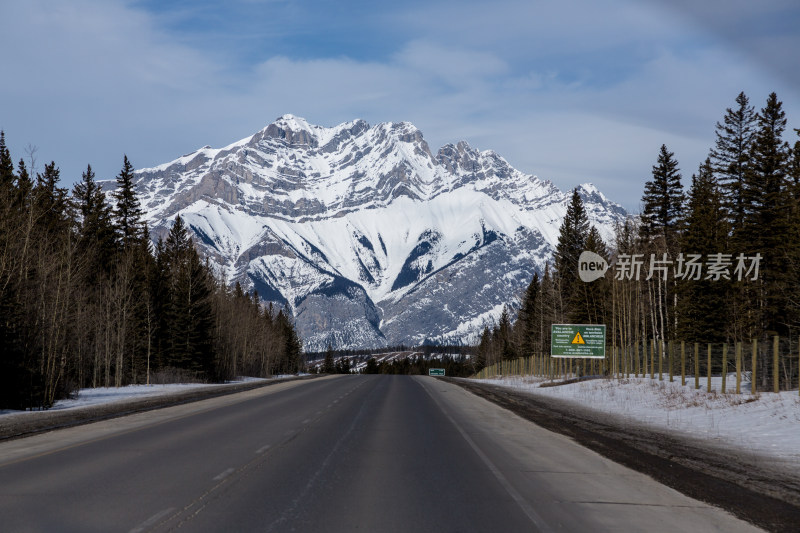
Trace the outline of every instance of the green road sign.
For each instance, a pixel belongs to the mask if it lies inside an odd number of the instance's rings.
[[[552,324],[551,329],[551,357],[580,358],[605,358],[606,325],[585,325],[563,324]]]
[[[445,369],[443,368],[430,368],[429,371],[429,376],[445,376]]]

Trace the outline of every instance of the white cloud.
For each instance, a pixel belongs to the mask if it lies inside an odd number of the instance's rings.
[[[3,69],[16,82],[0,84],[0,121],[16,159],[28,142],[40,146],[39,157],[57,161],[67,182],[78,178],[86,163],[91,163],[101,177],[109,178],[118,172],[125,151],[138,167],[157,165],[203,145],[222,146],[256,131],[278,116],[290,112],[326,126],[361,117],[371,122],[411,120],[423,131],[432,148],[463,139],[482,149],[494,149],[522,170],[552,180],[563,189],[591,180],[612,198],[635,210],[660,145],[665,142],[679,159],[687,182],[713,141],[714,124],[743,89],[758,108],[773,89],[785,100],[790,121],[800,121],[800,94],[796,87],[765,71],[738,48],[697,33],[696,26],[681,26],[684,15],[653,8],[654,2],[599,1],[557,2],[437,3],[391,16],[408,30],[409,39],[384,59],[367,61],[344,57],[300,59],[276,55],[243,71],[230,66],[223,49],[210,54],[189,47],[161,28],[154,17],[125,2],[80,0],[68,3],[40,1],[4,3],[0,9],[0,49],[5,50]]]

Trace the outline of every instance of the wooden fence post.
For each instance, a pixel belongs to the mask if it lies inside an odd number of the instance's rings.
[[[660,339],[659,343],[659,347],[658,360],[659,366],[658,370],[659,374],[659,381],[663,381],[663,361],[664,345],[664,341]]]
[[[740,342],[737,342],[736,345],[735,359],[736,371],[736,394],[741,394],[741,375],[742,353],[742,346]]]
[[[722,394],[726,394],[727,390],[726,389],[727,365],[727,354],[728,344],[723,342],[722,361],[722,381],[721,390]]]
[[[756,374],[757,366],[757,354],[758,350],[757,339],[752,339],[752,358],[751,381],[751,394],[757,394],[757,372]]]
[[[699,389],[699,348],[699,343],[695,342],[694,345],[694,363],[695,385],[695,390]]]
[[[655,360],[656,342],[657,342],[655,338],[650,341],[650,375],[651,379],[655,379]]]
[[[711,365],[712,360],[711,355],[712,357],[712,350],[711,343],[708,344],[707,361],[707,392],[711,392],[711,385],[712,363]]]
[[[674,381],[674,352],[675,350],[674,341],[670,340],[668,343],[668,361],[669,381],[672,382]]]
[[[685,346],[685,341],[681,340],[681,385],[684,386],[686,385],[686,379],[685,365],[686,361]]]
[[[773,392],[778,394],[779,390],[779,336],[774,336],[773,339]]]

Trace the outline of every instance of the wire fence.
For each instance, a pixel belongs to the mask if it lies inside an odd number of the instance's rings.
[[[589,376],[602,376],[618,378],[643,377],[674,382],[680,380],[681,384],[699,389],[703,385],[711,391],[711,377],[721,377],[720,393],[743,393],[743,382],[751,394],[797,389],[800,395],[800,348],[797,338],[783,338],[776,336],[772,338],[732,343],[688,343],[684,341],[647,340],[625,347],[607,346],[605,358],[555,358],[541,353],[517,359],[500,361],[482,369],[471,377],[482,379],[500,376],[532,376],[554,380],[576,379]]]

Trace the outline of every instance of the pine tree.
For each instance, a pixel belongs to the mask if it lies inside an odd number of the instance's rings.
[[[0,130],[0,189],[5,195],[7,190],[9,195],[10,195],[15,178],[12,158],[6,144],[4,131]]]
[[[14,187],[15,176],[10,152],[6,146],[4,132],[0,129],[0,260],[0,319],[0,408],[20,409],[26,407],[30,397],[26,388],[33,380],[26,364],[26,351],[21,336],[21,330],[26,322],[22,303],[22,284],[19,273],[20,266],[16,261],[19,257],[19,229],[22,224],[22,212],[14,201],[17,193]]]
[[[538,272],[535,272],[533,277],[526,290],[514,328],[516,335],[519,340],[520,349],[522,356],[530,356],[537,352],[538,344],[538,326],[537,307],[540,288],[540,281]]]
[[[134,171],[133,167],[126,156],[124,156],[123,167],[116,178],[117,188],[112,194],[117,203],[114,212],[114,216],[123,250],[129,249],[142,234],[142,211],[133,185]]]
[[[580,282],[578,275],[578,260],[580,255],[585,249],[585,245],[589,230],[589,221],[581,198],[576,187],[573,191],[566,215],[561,225],[555,255],[555,267],[557,279],[560,287],[560,296],[562,312],[571,300],[572,296]]]
[[[325,355],[322,372],[328,374],[332,374],[335,370],[333,351],[332,346],[328,344]]]
[[[169,366],[185,369],[213,377],[213,344],[211,334],[214,321],[213,308],[211,304],[211,277],[205,265],[201,262],[182,219],[178,215],[162,248],[164,258],[159,262],[161,267],[166,269],[167,289],[169,305],[164,311],[162,338],[166,341],[165,352],[165,363]]]
[[[685,231],[682,237],[682,249],[685,253],[682,259],[688,259],[688,254],[698,254],[705,255],[725,252],[728,234],[727,213],[723,205],[722,194],[715,178],[711,161],[707,159],[699,168],[698,174],[692,176],[692,184],[689,193]],[[679,280],[678,290],[680,306],[678,331],[680,338],[688,341],[717,342],[725,341],[728,329],[730,294],[730,281],[723,278],[718,280],[694,279]]]
[[[95,275],[101,272],[107,275],[111,273],[117,246],[115,232],[112,219],[112,211],[101,188],[95,181],[95,174],[89,164],[86,171],[82,173],[82,180],[74,186],[72,195],[75,206],[80,214],[80,223],[78,229],[80,240],[79,245],[84,253],[88,253],[91,257],[91,270]]]
[[[662,145],[656,164],[652,169],[652,179],[646,182],[642,200],[643,206],[642,218],[644,234],[647,239],[662,238],[668,251],[673,251],[677,242],[679,226],[682,216],[684,197],[678,165],[673,152],[669,152],[666,145]]]
[[[558,301],[560,297],[550,271],[550,265],[547,263],[543,274],[537,308],[539,333],[539,337],[542,347],[542,352],[546,354],[550,354],[550,339],[551,325],[555,323],[563,323],[564,319]]]
[[[280,360],[279,372],[295,374],[301,371],[303,366],[302,359],[302,344],[290,319],[288,308],[285,313],[282,309],[278,314],[276,320],[276,324],[283,339],[283,348]],[[350,373],[350,364],[348,359],[344,358],[340,360],[340,373]]]
[[[608,301],[609,290],[607,280],[603,277],[588,283],[578,282],[570,298],[568,318],[571,323],[584,324],[605,324],[605,308]],[[608,250],[597,228],[592,226],[589,231],[585,244],[585,250],[593,252],[603,257],[608,257]]]
[[[787,322],[793,328],[800,326],[800,284],[795,280],[800,280],[800,140],[797,139],[791,152],[791,157],[788,167],[791,197],[790,208],[790,233],[792,235],[787,252],[789,269],[788,278],[796,281],[788,286],[787,297],[790,307]],[[800,129],[795,129],[796,134],[800,137]]]
[[[760,310],[755,311],[757,333],[785,334],[787,330],[786,318],[789,310],[788,289],[796,280],[789,279],[790,257],[786,248],[792,246],[792,207],[787,174],[787,165],[790,151],[788,144],[781,139],[786,126],[785,112],[776,94],[772,92],[757,117],[758,126],[751,151],[752,164],[746,173],[743,191],[744,205],[744,225],[733,237],[751,254],[760,253],[764,258],[761,273],[761,292],[759,296]]]
[[[165,364],[171,367],[182,368],[188,368],[191,364],[191,348],[190,344],[191,336],[191,293],[188,272],[189,238],[182,221],[181,217],[177,216],[165,242],[167,288],[168,294],[168,306],[165,310],[165,331],[167,338]]]
[[[650,252],[651,257],[662,258],[664,253],[674,260],[677,255],[679,244],[680,227],[683,216],[684,193],[677,161],[665,145],[662,145],[657,160],[657,164],[652,167],[652,180],[646,182],[642,199],[643,211],[641,219],[640,234],[645,248],[644,253]],[[665,341],[674,333],[675,319],[677,301],[672,281],[664,279],[663,275],[657,275],[646,281],[651,308],[651,318],[654,335]]]
[[[475,365],[475,370],[476,372],[487,366],[495,363],[491,359],[491,333],[487,324],[484,328],[480,340],[477,350]]]
[[[49,231],[61,232],[69,227],[68,215],[68,201],[67,190],[58,186],[60,179],[60,170],[54,162],[45,165],[43,173],[37,173],[36,185],[33,191],[39,223]]]
[[[735,232],[744,222],[744,207],[743,190],[746,173],[751,164],[751,148],[755,134],[755,124],[756,116],[753,107],[749,105],[749,98],[742,92],[735,98],[738,106],[735,110],[727,109],[722,124],[718,122],[716,126],[716,139],[715,146],[711,153],[711,159],[717,182],[723,193],[724,205],[729,222]]]
[[[501,351],[501,356],[503,360],[512,360],[517,358],[516,351],[512,339],[512,329],[509,310],[507,306],[504,305],[498,326],[498,337],[499,343],[498,345]]]
[[[183,219],[177,215],[164,244],[166,256],[168,260],[174,263],[184,260],[192,248],[192,242]]]
[[[24,208],[29,206],[33,187],[33,183],[30,176],[23,159],[20,159],[18,166],[18,171],[16,179],[17,186],[14,201],[17,207]]]

